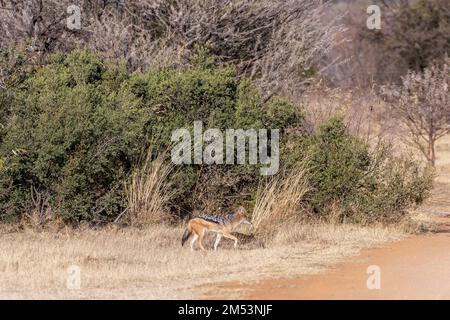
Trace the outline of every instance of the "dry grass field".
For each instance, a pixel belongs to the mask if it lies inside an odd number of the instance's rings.
[[[217,284],[238,280],[244,283],[267,278],[286,278],[321,272],[346,257],[357,254],[362,248],[374,247],[409,236],[404,226],[390,227],[379,226],[367,227],[347,225],[293,223],[281,228],[272,240],[266,243],[244,243],[234,250],[226,239],[222,240],[218,251],[190,251],[189,246],[181,247],[182,226],[177,227],[164,225],[142,228],[121,228],[113,226],[96,230],[88,228],[38,231],[31,229],[18,230],[11,226],[0,226],[0,299],[29,299],[41,298],[50,299],[190,299],[201,297],[211,292],[211,288],[217,288],[215,294],[220,290]],[[430,223],[430,216],[442,213],[446,210],[442,205],[448,198],[450,139],[446,138],[437,146],[440,153],[436,189],[432,198],[423,209],[417,210],[416,215],[423,225]],[[67,289],[67,281],[70,276],[68,268],[74,265],[79,267],[81,281],[79,289]],[[212,248],[213,234],[206,238],[207,248]]]
[[[20,232],[9,232],[2,230],[0,246],[1,255],[0,260],[0,298],[24,298],[28,299],[41,298],[51,299],[104,298],[162,299],[173,298],[196,298],[205,291],[207,285],[233,280],[255,280],[276,275],[294,275],[315,273],[336,262],[343,257],[357,253],[360,248],[379,245],[387,241],[399,239],[404,236],[400,231],[384,228],[366,228],[350,226],[316,225],[296,225],[286,229],[281,233],[265,248],[253,248],[246,244],[235,250],[227,246],[225,239],[218,251],[192,252],[186,246],[182,248],[180,242],[182,228],[162,226],[142,230],[129,228],[123,229],[110,228],[101,230],[65,230],[58,232],[36,232],[31,230]],[[80,266],[81,282],[80,289],[70,290],[66,288],[66,282],[69,276],[68,269],[72,265]]]

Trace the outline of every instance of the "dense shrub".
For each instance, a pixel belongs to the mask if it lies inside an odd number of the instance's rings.
[[[368,146],[356,138],[347,135],[345,126],[342,120],[338,118],[333,118],[327,123],[320,128],[318,133],[312,139],[312,144],[310,148],[312,155],[311,163],[312,169],[311,183],[314,190],[311,200],[311,204],[315,212],[322,214],[328,214],[330,204],[336,201],[346,202],[348,198],[358,193],[358,189],[362,187],[361,183],[370,164],[370,160]]]
[[[142,112],[137,109],[130,97],[120,93],[120,85],[127,77],[124,67],[108,65],[95,56],[83,51],[77,51],[67,57],[54,56],[49,64],[27,79],[15,91],[15,100],[10,109],[10,116],[5,128],[0,151],[4,164],[0,179],[0,200],[3,219],[10,220],[36,209],[41,214],[48,213],[50,208],[64,219],[80,219],[101,220],[105,217],[119,212],[121,205],[121,184],[130,166],[130,162],[137,151],[142,137]]]
[[[237,79],[233,69],[229,67],[215,67],[212,59],[200,52],[192,58],[193,67],[184,71],[171,69],[153,70],[131,77],[127,84],[127,90],[138,99],[141,108],[150,108],[152,115],[148,120],[145,129],[146,135],[152,137],[152,142],[158,150],[164,150],[170,146],[172,129],[188,128],[192,133],[194,121],[202,121],[204,130],[208,128],[219,128],[224,133],[227,128],[244,129],[277,128],[283,131],[288,128],[302,125],[302,116],[292,104],[276,97],[263,104],[257,89],[246,79]],[[220,211],[237,203],[248,201],[254,195],[260,178],[259,167],[254,165],[221,165],[217,166],[197,165],[184,166],[175,169],[169,178],[173,195],[171,210],[174,214],[183,215],[196,208],[203,208],[209,210]],[[280,144],[285,145],[288,139],[284,138]]]
[[[315,135],[310,139],[311,171],[310,182],[313,189],[311,193],[309,203],[312,209],[312,214],[316,217],[351,222],[368,223],[377,222],[395,222],[402,218],[410,207],[421,203],[427,195],[432,183],[432,175],[429,169],[421,167],[418,162],[405,157],[396,156],[390,144],[383,142],[372,148],[363,140],[348,134],[342,119],[335,117],[321,127]]]
[[[178,128],[192,128],[194,121],[203,121],[204,128],[287,128],[299,123],[296,111],[291,104],[275,97],[263,105],[257,91],[248,80],[238,80],[232,68],[215,66],[214,61],[206,56],[193,56],[193,66],[187,70],[161,69],[129,75],[123,65],[113,65],[86,51],[75,51],[66,57],[54,55],[46,65],[31,74],[14,89],[14,100],[7,108],[0,148],[0,157],[4,162],[0,177],[0,203],[2,220],[13,220],[31,212],[57,215],[67,221],[78,221],[82,219],[98,222],[109,220],[121,213],[125,207],[124,183],[141,156],[151,143],[156,153],[170,147],[172,130]],[[192,165],[176,167],[167,182],[171,187],[173,211],[184,214],[195,207],[211,207],[218,208],[251,198],[260,177],[257,166],[211,166]]]

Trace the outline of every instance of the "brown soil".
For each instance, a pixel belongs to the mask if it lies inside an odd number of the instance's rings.
[[[450,299],[450,137],[445,137],[438,147],[439,154],[437,170],[437,176],[432,196],[417,212],[428,217],[438,226],[434,231],[425,234],[412,236],[400,241],[388,244],[383,247],[362,250],[358,255],[350,258],[324,273],[312,275],[299,276],[288,279],[263,279],[257,282],[246,283],[235,281],[216,286],[213,295],[210,290],[206,298],[225,298],[236,297],[244,299]],[[381,284],[380,289],[368,289],[367,281],[370,276],[367,272],[367,268],[372,265],[379,266],[381,275]]]
[[[415,236],[382,248],[363,250],[361,254],[325,273],[294,279],[269,279],[251,285],[234,282],[223,286],[223,292],[238,290],[242,292],[241,298],[248,299],[450,299],[450,217],[437,219],[441,222],[441,228],[432,234]],[[369,276],[366,269],[371,265],[380,266],[381,276],[381,288],[369,290],[366,283]]]

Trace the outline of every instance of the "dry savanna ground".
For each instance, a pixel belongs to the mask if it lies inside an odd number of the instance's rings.
[[[204,252],[199,251],[191,252],[189,246],[181,247],[182,226],[177,227],[161,225],[142,229],[111,227],[95,230],[87,228],[74,230],[66,228],[58,231],[37,231],[30,229],[18,231],[11,227],[5,226],[0,227],[0,299],[26,298],[65,299],[91,298],[108,299],[159,299],[196,298],[220,293],[220,283],[238,280],[243,283],[270,278],[287,278],[321,272],[346,257],[357,254],[361,248],[378,246],[409,236],[404,227],[386,227],[382,226],[364,227],[349,225],[315,224],[291,224],[281,229],[270,243],[242,243],[238,249],[232,249],[231,243],[223,239],[217,252],[211,250]],[[450,167],[450,139],[445,138],[438,146],[439,157],[437,193],[422,210],[418,210],[416,215],[426,226],[432,215],[442,213],[441,203],[447,199]],[[69,289],[73,276],[70,266],[78,266],[80,274],[80,287]],[[212,248],[213,234],[207,238],[207,247]]]
[[[403,237],[402,233],[395,230],[384,228],[365,228],[349,226],[317,225],[299,226],[284,229],[267,248],[251,248],[249,244],[235,250],[225,244],[226,240],[221,243],[222,249],[216,252],[211,251],[203,252],[199,251],[191,252],[188,247],[181,247],[180,240],[182,228],[163,226],[154,227],[143,230],[135,229],[71,230],[61,231],[57,233],[28,231],[23,232],[2,233],[0,245],[1,254],[0,267],[0,298],[142,298],[146,299],[171,298],[194,298],[203,293],[209,285],[221,282],[235,280],[249,281],[281,274],[293,276],[318,272],[347,255],[355,254],[362,247],[372,246]],[[80,267],[80,289],[67,290],[67,282],[70,277],[68,268],[73,265]]]

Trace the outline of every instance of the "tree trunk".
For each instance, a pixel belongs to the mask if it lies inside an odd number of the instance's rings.
[[[429,137],[428,146],[428,154],[427,159],[428,157],[428,161],[434,168],[435,166],[435,162],[436,158],[435,151],[435,138],[431,136]]]

